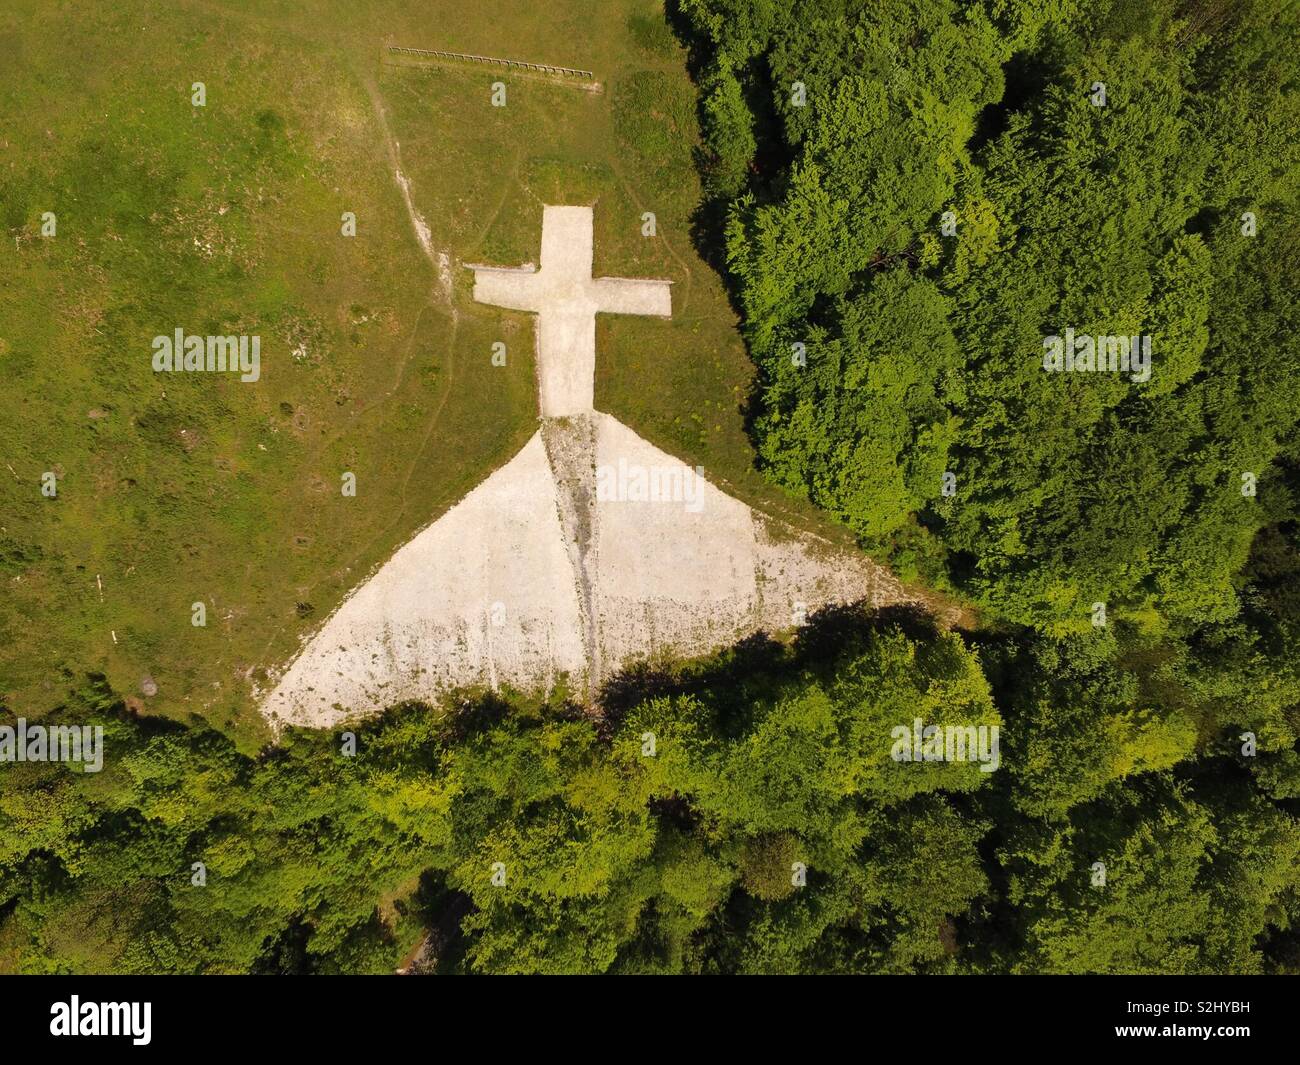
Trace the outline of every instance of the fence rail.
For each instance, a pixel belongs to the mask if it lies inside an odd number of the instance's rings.
[[[389,53],[413,56],[455,60],[536,71],[586,79],[595,78],[592,71],[553,65],[512,60],[493,57],[436,50],[389,45],[388,49]]]

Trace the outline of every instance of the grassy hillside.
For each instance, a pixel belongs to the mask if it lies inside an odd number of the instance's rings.
[[[661,12],[649,2],[531,5],[284,2],[160,5],[132,0],[86,11],[22,0],[0,15],[0,108],[8,117],[0,144],[0,362],[9,385],[0,396],[0,697],[13,712],[39,717],[97,671],[145,713],[202,718],[252,743],[264,736],[250,693],[367,573],[513,453],[532,431],[536,415],[529,320],[470,303],[467,261],[518,263],[536,258],[542,202],[595,202],[598,271],[674,278],[674,320],[600,322],[597,404],[747,498],[805,524],[817,524],[811,508],[791,503],[755,475],[740,408],[752,373],[719,280],[693,253],[688,219],[699,199],[693,90]],[[216,374],[155,374],[151,338],[179,328],[194,334],[259,334],[262,377],[252,384]],[[602,92],[476,67],[413,68],[384,61],[384,41],[544,61],[595,70]],[[451,273],[451,295],[419,245],[393,173],[398,165]],[[493,341],[508,343],[507,367],[490,365]],[[491,106],[491,82],[507,82],[507,106]],[[641,236],[643,211],[656,213],[657,237]],[[357,214],[356,237],[340,234],[345,211]],[[207,627],[191,625],[193,603],[205,603]],[[357,475],[355,499],[340,492],[347,471]],[[55,474],[57,497],[41,495],[44,473]],[[44,212],[56,215],[56,234],[41,236]],[[193,83],[204,82],[206,106],[192,104]]]

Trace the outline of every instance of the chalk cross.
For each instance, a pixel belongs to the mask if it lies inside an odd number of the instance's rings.
[[[476,265],[473,296],[477,302],[537,313],[537,363],[541,417],[566,417],[594,410],[595,342],[595,314],[618,313],[670,317],[671,311],[670,281],[660,280],[593,277],[593,215],[591,207],[545,206],[539,268],[504,268]]]

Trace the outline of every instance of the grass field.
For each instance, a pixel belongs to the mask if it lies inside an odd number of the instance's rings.
[[[537,258],[543,202],[595,203],[597,273],[673,278],[673,320],[601,319],[598,338],[597,405],[750,503],[840,539],[756,475],[740,409],[753,376],[720,281],[690,246],[689,219],[698,202],[694,92],[681,51],[652,0],[556,1],[545,5],[262,0],[97,5],[11,0],[0,19],[0,374],[0,696],[11,712],[38,718],[97,673],[142,712],[206,719],[251,747],[267,738],[251,692],[370,570],[514,453],[536,426],[529,317],[472,304],[466,262],[520,263]],[[221,374],[155,374],[150,340],[179,328],[193,334],[259,334],[262,377],[252,384]],[[519,58],[594,70],[601,92],[537,76],[454,65],[401,65],[385,60],[384,42]],[[414,205],[453,268],[449,293],[418,244],[393,167],[407,175]],[[507,83],[507,106],[491,106],[492,82]],[[356,212],[356,237],[340,234],[342,213]],[[641,236],[644,211],[656,214],[657,236]],[[507,343],[507,365],[492,366],[492,344]],[[341,494],[344,472],[356,474],[356,497]],[[205,603],[206,627],[191,624],[193,603]],[[206,106],[192,105],[192,83],[205,83]],[[56,235],[40,234],[46,211],[56,215]],[[45,473],[55,474],[56,497],[41,494]]]

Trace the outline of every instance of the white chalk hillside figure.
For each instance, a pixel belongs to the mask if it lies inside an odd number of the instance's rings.
[[[339,607],[287,668],[262,704],[273,723],[324,727],[410,699],[434,701],[451,690],[478,687],[549,691],[561,682],[578,698],[595,696],[603,679],[634,660],[662,653],[698,656],[758,630],[789,630],[805,613],[832,602],[902,600],[905,596],[890,576],[861,555],[835,551],[751,510],[593,406],[596,313],[671,316],[670,281],[592,277],[593,223],[591,207],[546,206],[539,270],[475,267],[475,301],[536,313],[540,429],[514,458],[401,548]]]

